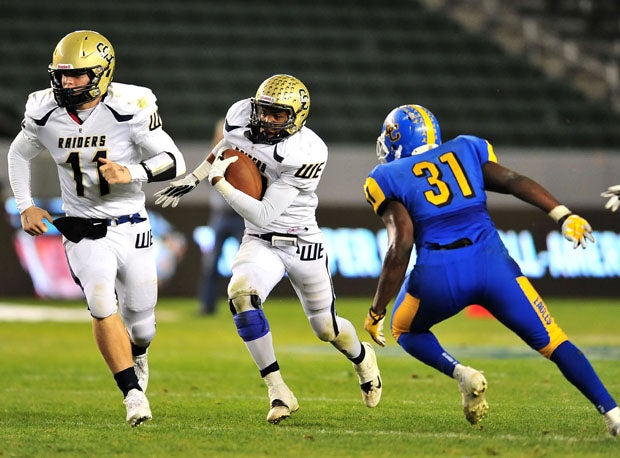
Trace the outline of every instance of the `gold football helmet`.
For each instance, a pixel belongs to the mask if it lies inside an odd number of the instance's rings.
[[[309,113],[310,105],[310,96],[307,88],[300,80],[290,75],[278,74],[268,78],[259,86],[255,97],[251,99],[252,111],[250,121],[254,142],[273,144],[299,131],[305,123]],[[275,123],[261,120],[261,112],[285,111],[288,115],[287,121],[282,123]]]
[[[59,106],[71,108],[87,103],[106,93],[109,85],[112,80],[115,66],[115,54],[111,43],[103,36],[95,31],[85,30],[78,30],[70,33],[61,39],[54,50],[51,63],[48,68],[50,75],[54,96]],[[75,75],[86,74],[90,77],[90,83],[81,87],[67,88],[62,87],[62,73],[67,73]]]

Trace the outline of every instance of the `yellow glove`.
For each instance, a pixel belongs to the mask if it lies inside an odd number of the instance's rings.
[[[592,229],[589,223],[583,218],[575,214],[571,214],[566,218],[562,224],[562,235],[568,240],[574,242],[573,248],[580,246],[584,249],[586,248],[586,239],[593,243],[596,241],[592,235]]]
[[[383,347],[385,344],[386,340],[383,333],[383,326],[385,315],[385,311],[380,314],[375,313],[371,306],[370,308],[364,324],[364,328],[370,335],[375,342],[379,345]]]

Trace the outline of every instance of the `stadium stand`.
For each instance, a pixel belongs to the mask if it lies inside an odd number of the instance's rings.
[[[373,143],[385,114],[394,106],[404,103],[420,103],[432,109],[444,125],[444,139],[463,132],[492,138],[495,143],[514,146],[593,147],[617,147],[620,143],[619,117],[609,100],[594,99],[570,84],[565,76],[552,77],[521,54],[507,53],[487,30],[470,31],[441,8],[428,8],[428,2],[413,0],[387,3],[381,0],[314,0],[310,2],[295,0],[284,3],[231,0],[224,2],[189,0],[182,2],[138,0],[113,0],[95,3],[51,2],[44,0],[24,0],[3,4],[0,32],[0,136],[11,138],[18,130],[26,94],[49,85],[46,70],[54,44],[65,34],[76,29],[95,29],[109,37],[117,51],[116,81],[147,85],[156,92],[167,131],[180,140],[201,140],[209,137],[211,127],[233,101],[253,94],[259,82],[274,73],[291,73],[303,80],[310,89],[313,107],[309,125],[330,143]],[[541,15],[543,1],[519,0],[521,14]],[[572,33],[592,34],[592,30],[585,28]]]

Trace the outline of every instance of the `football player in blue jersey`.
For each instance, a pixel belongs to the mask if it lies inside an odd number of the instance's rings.
[[[504,246],[487,210],[486,191],[510,194],[543,210],[560,225],[563,236],[577,247],[586,248],[587,241],[594,243],[591,227],[585,219],[573,213],[537,182],[498,164],[492,145],[484,139],[468,135],[462,135],[442,144],[439,123],[429,110],[419,105],[403,105],[392,110],[385,119],[377,144],[377,154],[381,163],[371,171],[365,182],[365,197],[387,228],[389,244],[373,301],[365,321],[365,328],[379,345],[384,345],[383,324],[388,303],[396,296],[391,322],[392,335],[401,347],[418,360],[457,380],[466,419],[472,424],[479,422],[489,409],[485,396],[487,381],[480,371],[462,364],[442,347],[431,330],[434,325],[453,316],[471,304],[480,304],[534,349],[555,363],[565,377],[603,414],[609,433],[615,436],[620,433],[620,410],[585,356],[568,338],[552,317],[545,303]],[[414,243],[417,256],[415,267],[406,279],[406,273]]]

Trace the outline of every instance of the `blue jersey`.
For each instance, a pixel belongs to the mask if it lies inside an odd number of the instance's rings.
[[[485,239],[497,231],[491,220],[486,207],[486,195],[482,167],[488,161],[497,162],[492,145],[486,140],[474,136],[462,135],[426,152],[379,165],[373,169],[366,180],[364,188],[367,201],[371,204],[375,212],[380,215],[388,201],[399,201],[406,207],[414,223],[414,236],[417,249],[430,244],[446,245],[458,239],[468,238],[474,243]]]
[[[405,278],[395,301],[390,325],[392,336],[408,354],[450,377],[455,377],[455,368],[460,362],[443,348],[431,330],[433,326],[457,314],[470,304],[479,304],[536,351],[555,362],[566,377],[603,413],[617,408],[617,404],[604,387],[581,352],[568,341],[568,337],[555,321],[537,291],[510,256],[488,214],[483,168],[488,161],[497,162],[492,146],[485,139],[463,135],[427,151],[398,159],[375,167],[367,177],[364,188],[366,198],[378,215],[382,215],[390,202],[398,201],[405,206],[412,221],[417,256],[413,270]],[[384,264],[376,294],[383,300],[392,286],[382,289],[382,278],[389,285],[401,271],[401,260],[393,253]],[[462,388],[464,413],[471,423],[478,421],[487,409],[480,403],[473,408]],[[410,245],[390,240],[391,248],[399,254]],[[405,225],[387,221],[385,226],[399,230]],[[476,341],[484,342],[483,334]],[[414,124],[418,121],[410,117],[410,122]]]

